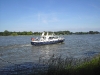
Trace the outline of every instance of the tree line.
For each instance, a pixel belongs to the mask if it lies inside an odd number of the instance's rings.
[[[33,32],[32,31],[26,32],[28,31],[18,32],[13,31],[15,32],[13,32],[6,30],[4,32],[0,32],[0,36],[9,36],[13,35],[11,36],[23,35],[33,35]]]
[[[41,32],[35,32],[29,31],[17,32],[13,31],[15,32],[13,32],[6,30],[4,32],[0,32],[0,36],[11,36],[24,35],[41,35],[43,33]],[[75,34],[79,35],[84,34],[100,34],[100,32],[96,31],[82,32],[75,32],[75,33],[68,31],[57,31],[55,32],[49,31],[49,35],[50,33],[54,33],[56,35],[68,35]]]

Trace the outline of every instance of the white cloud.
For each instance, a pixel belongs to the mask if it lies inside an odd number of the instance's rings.
[[[48,24],[54,22],[58,22],[59,21],[56,14],[52,13],[45,13],[47,14],[43,13],[38,13],[38,24],[43,23],[44,24]]]
[[[58,22],[59,21],[57,17],[53,17],[52,20],[52,22]]]
[[[43,18],[42,23],[47,24],[48,24],[48,22],[45,18],[44,20]]]

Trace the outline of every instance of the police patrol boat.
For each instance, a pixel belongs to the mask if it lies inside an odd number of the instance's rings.
[[[35,45],[35,46],[40,45],[44,45],[53,44],[62,43],[66,40],[64,38],[57,36],[53,33],[54,34],[49,35],[47,31],[47,34],[45,35],[46,32],[43,32],[39,40],[38,38],[34,39],[36,38],[31,38],[31,45]]]

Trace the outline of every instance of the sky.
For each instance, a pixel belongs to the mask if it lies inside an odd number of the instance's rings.
[[[40,31],[38,32],[45,31],[61,31],[68,30],[72,32],[79,32],[96,31],[100,31],[100,0],[0,0],[0,32],[2,32],[6,30],[11,31],[34,31],[32,32]]]

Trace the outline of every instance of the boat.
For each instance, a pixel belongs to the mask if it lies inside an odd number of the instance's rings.
[[[43,32],[39,40],[37,36],[37,38],[31,38],[31,45],[37,46],[38,45],[44,45],[53,44],[62,43],[66,40],[62,37],[56,36],[53,32],[50,36],[48,33],[48,31],[46,35],[44,34],[47,32]]]

